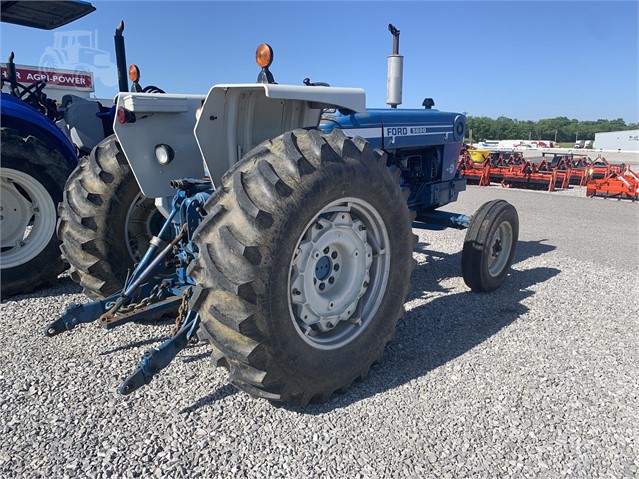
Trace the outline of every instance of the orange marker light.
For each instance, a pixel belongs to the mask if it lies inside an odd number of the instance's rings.
[[[256,61],[259,66],[263,68],[270,66],[273,60],[273,51],[269,44],[261,44],[257,47],[256,54]]]
[[[129,79],[133,82],[138,82],[140,78],[140,71],[138,67],[134,64],[132,64],[129,68]]]

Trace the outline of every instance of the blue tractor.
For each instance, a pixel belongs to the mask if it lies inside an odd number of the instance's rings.
[[[2,154],[0,175],[1,187],[1,228],[0,283],[2,296],[29,291],[56,278],[65,267],[59,252],[59,243],[55,234],[57,204],[61,201],[63,189],[68,176],[78,163],[75,146],[54,122],[59,118],[56,104],[45,96],[43,90],[46,84],[43,80],[25,86],[17,81],[12,53],[7,66],[7,77],[1,80],[9,86],[11,93],[1,93],[1,134]],[[2,2],[2,21],[44,29],[52,29],[64,25],[93,11],[94,7],[84,2],[48,3],[37,9],[30,8],[29,2]]]
[[[333,392],[347,389],[354,380],[364,376],[392,339],[409,292],[416,236],[411,228],[468,228],[461,258],[464,279],[473,291],[492,291],[503,283],[511,265],[518,237],[518,214],[511,205],[501,199],[484,204],[473,217],[440,212],[437,208],[455,200],[466,185],[455,169],[465,130],[465,116],[433,110],[429,99],[421,110],[400,110],[402,57],[398,54],[399,32],[391,26],[395,47],[389,59],[389,109],[365,110],[365,92],[357,88],[337,88],[305,80],[303,85],[277,85],[270,70],[273,54],[270,45],[259,45],[255,58],[262,69],[255,84],[215,84],[206,96],[123,93],[118,96],[114,138],[98,155],[115,155],[127,161],[143,194],[154,198],[167,219],[137,267],[130,273],[121,291],[105,299],[82,305],[71,304],[63,316],[45,327],[45,334],[51,337],[96,320],[107,329],[179,307],[172,337],[145,354],[136,370],[118,389],[128,395],[147,383],[196,337],[209,341],[215,365],[228,369],[231,382],[253,396],[298,405],[329,400]]]
[[[113,133],[114,106],[103,106],[98,100],[89,100],[73,95],[65,95],[59,105],[44,93],[46,83],[43,79],[27,85],[17,80],[13,53],[11,53],[2,82],[9,91],[1,96],[1,131],[2,153],[0,173],[1,223],[0,284],[2,297],[20,293],[25,293],[54,281],[61,272],[69,266],[60,253],[60,242],[56,236],[57,208],[62,199],[66,181],[75,181],[72,172],[76,169],[86,169],[86,159],[94,146]],[[123,255],[108,268],[102,268],[100,289],[85,291],[94,298],[101,298],[117,290],[126,273],[126,269],[144,252],[152,235],[153,219],[159,216],[152,202],[143,197],[134,183],[127,198],[130,206],[126,220],[127,228],[115,231],[108,240],[122,245]],[[8,2],[2,1],[2,21],[30,27],[50,30],[67,24],[96,10],[90,3],[80,1],[50,2]],[[122,22],[116,29],[115,42],[120,91],[128,90],[123,33],[124,26]],[[161,92],[157,87],[140,88],[138,81],[139,69],[132,85],[138,90]],[[71,275],[76,278],[79,274],[77,268],[72,268]],[[60,216],[64,218],[68,211],[63,208]],[[126,172],[129,166],[125,164],[119,167]]]

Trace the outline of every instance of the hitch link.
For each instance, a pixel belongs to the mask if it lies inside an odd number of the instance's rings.
[[[167,340],[159,346],[148,350],[143,356],[135,372],[124,381],[117,390],[121,395],[128,395],[143,386],[150,383],[154,375],[169,365],[172,360],[184,349],[187,347],[190,341],[196,335],[200,320],[199,315],[193,311],[189,310],[182,326],[175,336]]]
[[[109,302],[114,300],[118,296],[117,294],[105,300],[92,302],[84,305],[75,303],[71,303],[66,309],[62,316],[45,327],[44,332],[45,336],[52,337],[65,331],[69,331],[81,323],[89,323],[95,321],[98,317],[106,312],[106,306]]]

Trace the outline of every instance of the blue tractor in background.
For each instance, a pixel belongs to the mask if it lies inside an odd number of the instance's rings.
[[[381,360],[386,344],[393,340],[411,285],[416,239],[413,228],[467,228],[462,254],[462,276],[472,290],[488,292],[500,287],[509,272],[518,239],[518,214],[512,205],[500,199],[483,204],[472,218],[437,210],[456,199],[466,185],[455,168],[465,132],[465,115],[432,110],[433,100],[426,99],[423,109],[400,109],[402,57],[398,54],[399,30],[389,26],[394,39],[393,53],[389,58],[388,99],[391,109],[366,109],[365,92],[359,88],[340,88],[305,80],[302,85],[277,84],[269,68],[274,55],[271,46],[262,43],[255,53],[260,72],[256,83],[214,85],[206,95],[119,93],[113,137],[96,147],[90,156],[99,162],[126,162],[143,194],[154,199],[167,218],[144,256],[117,293],[100,301],[69,305],[63,316],[46,326],[45,333],[49,338],[94,320],[107,329],[177,309],[173,334],[164,343],[149,350],[118,391],[128,395],[146,384],[197,337],[209,342],[214,364],[227,369],[232,383],[252,396],[298,405],[329,400],[334,391],[343,391]],[[113,206],[90,218],[97,224],[122,216],[125,206],[117,204],[117,192],[104,189],[99,201]],[[69,215],[63,235],[63,250],[72,251],[87,225]],[[69,197],[82,197],[89,170],[66,188]],[[88,251],[78,251],[75,261],[96,266]]]
[[[76,149],[67,135],[53,122],[59,118],[57,105],[42,92],[47,83],[41,80],[29,85],[23,85],[16,80],[12,53],[7,66],[7,78],[2,79],[3,83],[8,83],[11,93],[1,93],[1,133],[2,155],[0,177],[1,211],[0,215],[1,229],[0,283],[2,296],[28,291],[52,281],[66,268],[59,252],[59,242],[55,234],[57,204],[61,201],[63,189],[68,176],[78,163]],[[38,9],[30,8],[29,2],[2,2],[2,21],[43,29],[57,28],[92,12],[95,8],[86,2],[42,2]]]
[[[59,105],[43,92],[47,82],[39,80],[27,85],[18,81],[12,51],[2,82],[10,91],[1,95],[1,139],[2,145],[0,175],[1,220],[0,284],[2,297],[20,293],[25,293],[54,281],[69,265],[60,253],[60,241],[56,235],[57,213],[58,204],[62,201],[65,184],[75,169],[86,168],[86,158],[94,147],[105,138],[113,134],[114,106],[104,106],[97,100],[89,100],[73,95],[65,95]],[[86,291],[96,299],[113,292],[124,278],[128,267],[133,264],[140,249],[144,252],[151,237],[151,219],[157,212],[152,202],[142,197],[137,187],[133,184],[130,201],[131,206],[127,219],[130,224],[144,226],[131,229],[133,240],[128,237],[124,227],[114,241],[122,243],[125,254],[120,257],[124,273],[118,275],[107,267],[103,273],[104,283],[101,291]],[[65,25],[94,11],[94,7],[89,3],[81,1],[47,2],[13,2],[2,1],[2,21],[29,27],[50,30]],[[120,91],[128,90],[122,21],[115,31],[115,47]],[[133,89],[161,92],[159,88],[142,89],[138,84],[139,72],[138,67]],[[77,277],[77,270],[72,266],[71,276]],[[126,164],[121,166],[124,171],[128,168]]]

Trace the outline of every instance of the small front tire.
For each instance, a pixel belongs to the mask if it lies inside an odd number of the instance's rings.
[[[462,274],[465,282],[474,292],[490,292],[496,290],[503,284],[512,263],[518,238],[519,226],[518,214],[514,206],[503,200],[493,200],[482,205],[471,220],[464,242],[462,254]]]

